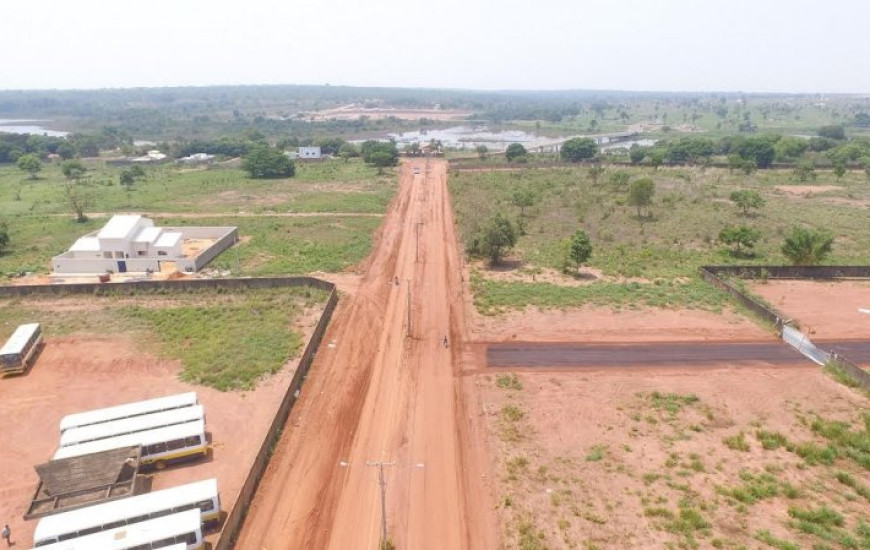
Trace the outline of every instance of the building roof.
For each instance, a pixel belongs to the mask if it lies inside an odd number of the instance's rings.
[[[104,227],[97,233],[97,237],[104,239],[126,239],[131,237],[131,235],[136,228],[138,224],[143,218],[141,215],[114,215]]]
[[[143,229],[137,234],[133,240],[133,242],[142,243],[152,243],[156,241],[163,231],[162,228],[151,226],[153,227],[147,227]]]
[[[155,246],[160,247],[172,247],[176,246],[182,237],[182,233],[174,231],[166,231],[161,234],[159,238],[155,244]]]
[[[29,519],[66,510],[78,508],[98,502],[132,495],[142,449],[137,445],[61,460],[53,460],[35,467],[41,482],[24,518]]]
[[[100,247],[99,238],[92,236],[85,236],[80,238],[71,246],[70,251],[75,252],[96,252],[100,251]]]

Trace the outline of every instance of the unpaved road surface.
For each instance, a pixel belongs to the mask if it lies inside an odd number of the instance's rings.
[[[401,549],[497,548],[497,529],[485,478],[488,458],[479,431],[475,391],[461,374],[467,335],[460,282],[460,258],[446,183],[446,162],[433,160],[428,171],[425,160],[413,160],[402,165],[400,191],[390,207],[358,290],[341,302],[308,379],[250,509],[236,548],[247,550],[334,549],[377,549],[380,538],[381,510],[377,468],[368,464],[379,461],[392,464],[385,467],[387,523],[391,540]],[[443,335],[450,335],[450,348],[442,346]]]
[[[517,342],[489,344],[486,353],[488,367],[500,367],[543,366],[550,367],[625,366],[673,366],[734,365],[785,364],[792,365],[802,362],[803,358],[794,348],[782,342],[771,341],[767,342],[684,342],[644,344],[551,344]],[[870,359],[870,342],[825,342],[818,344],[825,349],[832,349],[853,361],[866,362]]]

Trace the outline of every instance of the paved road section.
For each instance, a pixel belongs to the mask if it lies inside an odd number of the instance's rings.
[[[705,342],[626,344],[531,343],[518,342],[489,344],[486,351],[488,367],[591,367],[626,366],[694,366],[731,364],[735,365],[764,363],[769,364],[800,364],[807,360],[789,345],[775,341],[757,342]],[[870,363],[870,342],[823,342],[817,344],[825,350],[833,349],[843,356],[859,364]]]

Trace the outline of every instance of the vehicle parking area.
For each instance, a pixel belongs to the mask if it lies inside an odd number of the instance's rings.
[[[213,477],[217,478],[223,511],[228,512],[233,506],[267,430],[295,371],[296,359],[251,392],[223,392],[179,381],[180,364],[176,361],[164,360],[144,351],[129,335],[114,335],[80,335],[57,337],[46,336],[44,345],[32,368],[25,375],[0,379],[0,465],[0,520],[9,524],[18,547],[29,548],[37,520],[26,521],[22,519],[38,482],[34,466],[49,461],[57,449],[60,436],[59,421],[67,414],[188,391],[196,391],[206,413],[206,428],[211,444],[207,458],[180,464],[152,474],[144,485],[156,490]],[[211,533],[209,540],[216,541],[217,533]]]

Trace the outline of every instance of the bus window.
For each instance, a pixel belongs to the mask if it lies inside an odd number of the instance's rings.
[[[102,530],[102,526],[96,526],[84,529],[83,529],[77,532],[77,536],[79,537],[99,532]]]
[[[177,439],[179,440],[175,440],[168,442],[167,447],[170,450],[176,450],[185,447],[185,443],[184,439]]]
[[[176,538],[176,542],[183,542],[188,544],[188,545],[197,543],[197,535],[194,531],[185,535],[181,535]]]
[[[214,509],[213,501],[209,500],[205,500],[198,503],[197,502],[197,507],[198,507],[204,512],[210,511]]]
[[[162,442],[148,446],[148,455],[162,453],[166,452],[166,443]]]
[[[161,510],[154,512],[149,515],[149,519],[153,519],[170,515],[173,513],[171,509],[167,510]]]
[[[112,522],[111,523],[105,524],[102,526],[102,530],[108,530],[123,526],[127,523],[126,522],[122,520],[118,521]]]
[[[201,444],[201,440],[200,436],[192,436],[186,438],[185,441],[186,446],[193,446]]]
[[[156,541],[151,543],[151,549],[157,548],[161,548],[169,546],[176,544],[176,537],[172,537],[158,541]]]

